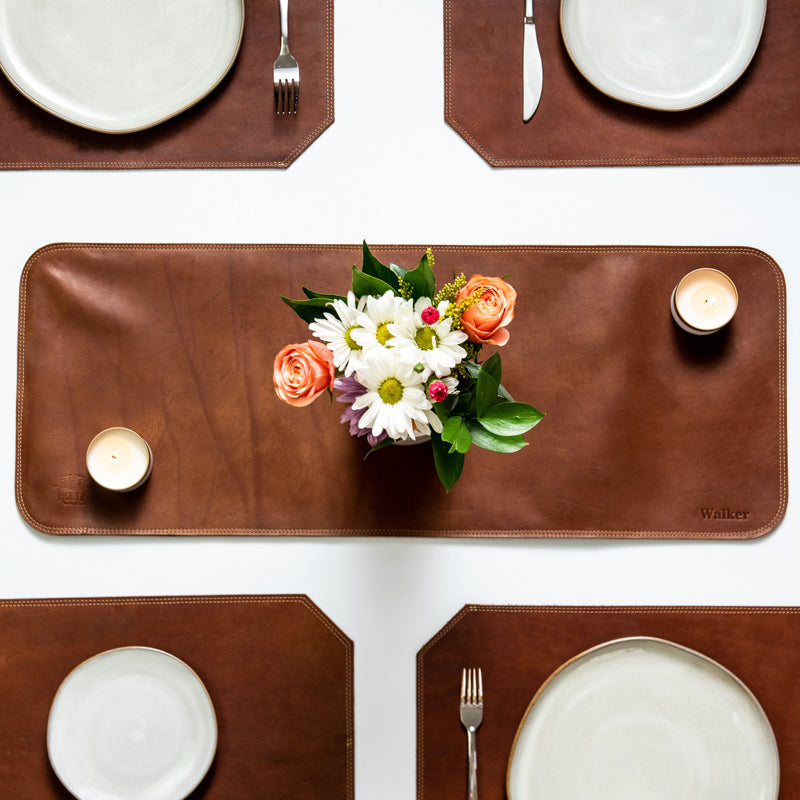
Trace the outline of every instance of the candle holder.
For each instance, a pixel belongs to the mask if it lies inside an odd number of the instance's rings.
[[[123,427],[112,427],[99,432],[89,444],[86,454],[86,465],[90,475],[97,484],[111,491],[126,492],[139,488],[149,477],[152,471],[153,461],[152,451],[146,440],[133,430]]]
[[[682,330],[695,335],[707,335],[718,331],[730,322],[738,307],[738,293],[735,285],[728,275],[714,268],[700,268],[690,272],[681,279],[673,291],[670,303],[670,307],[673,319]]]

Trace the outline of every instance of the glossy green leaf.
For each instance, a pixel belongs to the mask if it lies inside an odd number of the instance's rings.
[[[478,374],[481,369],[480,365],[473,361],[463,361],[462,364],[465,368],[469,375],[473,378],[477,378]]]
[[[484,449],[501,453],[510,453],[518,451],[528,445],[521,435],[513,436],[502,436],[492,433],[487,430],[477,421],[468,420],[466,424],[469,430],[473,444]]]
[[[450,490],[459,478],[463,469],[465,458],[463,453],[451,452],[448,444],[444,442],[439,434],[431,433],[431,444],[435,467],[439,478],[446,491]]]
[[[478,372],[476,383],[476,413],[479,418],[485,416],[498,401],[499,382],[495,379],[491,373],[482,368]]]
[[[435,293],[435,279],[426,254],[424,255],[416,268],[407,272],[404,277],[404,281],[408,283],[412,289],[412,298],[415,300],[424,297],[433,298]]]
[[[316,292],[304,286],[302,290],[308,299],[323,299],[329,301],[337,299],[340,300],[346,300],[345,296]]]
[[[543,418],[544,414],[528,404],[512,402],[503,402],[494,406],[483,416],[478,417],[478,423],[491,433],[503,436],[511,436],[523,434],[532,428]]]
[[[381,296],[388,291],[394,291],[394,288],[381,279],[360,271],[354,265],[353,270],[352,289],[356,297],[360,298],[367,295]]]
[[[398,277],[393,270],[382,263],[373,255],[365,240],[362,244],[363,259],[362,268],[363,273],[379,279],[395,290],[399,287]]]
[[[280,298],[307,323],[313,322],[314,320],[323,318],[325,312],[330,310],[328,299],[321,297],[304,300],[293,300],[289,298],[284,297]]]
[[[470,449],[471,443],[471,439],[469,431],[463,418],[459,416],[451,416],[444,424],[441,436],[444,441],[451,443],[451,452],[456,451],[461,453],[465,453]]]
[[[509,402],[514,402],[514,400],[510,393],[506,390],[504,386],[500,385],[498,388],[498,396],[503,400]]]
[[[501,359],[499,353],[496,352],[481,365],[481,369],[486,372],[494,378],[498,385],[501,383],[502,375]]]
[[[377,444],[371,447],[364,456],[364,460],[366,460],[368,456],[377,451],[385,448],[394,444],[394,440],[390,438],[386,438]]]
[[[389,269],[399,278],[405,279],[405,277],[409,271],[409,270],[401,266],[394,263],[390,262]]]

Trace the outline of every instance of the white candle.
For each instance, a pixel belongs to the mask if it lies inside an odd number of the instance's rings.
[[[738,293],[733,282],[724,272],[711,268],[699,268],[685,275],[677,285],[672,295],[671,306],[673,317],[678,325],[686,331],[697,334],[708,334],[717,331],[729,322],[735,314],[738,304]]]
[[[86,463],[90,475],[97,483],[107,489],[120,492],[129,491],[139,487],[146,481],[152,470],[152,453],[148,444],[139,434],[127,428],[121,427],[114,427],[102,431],[95,436],[87,448]]]

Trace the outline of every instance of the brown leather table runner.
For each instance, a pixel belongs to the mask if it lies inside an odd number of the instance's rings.
[[[688,111],[667,112],[637,107],[609,98],[589,84],[571,62],[561,37],[559,0],[535,0],[536,31],[543,64],[544,83],[540,105],[529,123],[522,122],[522,65],[524,4],[519,0],[444,0],[445,120],[491,165],[501,167],[775,163],[796,163],[800,158],[800,52],[796,46],[800,33],[800,5],[794,0],[769,0],[763,34],[755,56],[746,72],[732,87],[707,104]]]
[[[0,169],[250,168],[286,167],[334,121],[333,0],[292,0],[290,20],[290,46],[302,69],[302,98],[297,115],[280,117],[274,112],[272,66],[280,47],[280,14],[277,0],[246,0],[243,40],[233,68],[214,91],[195,106],[165,122],[147,130],[126,134],[109,134],[90,131],[58,119],[26,99],[0,72]]]
[[[462,667],[482,667],[485,704],[483,721],[478,733],[479,795],[483,800],[505,800],[506,771],[514,737],[528,705],[539,687],[563,663],[591,647],[620,637],[643,636],[662,638],[703,653],[731,671],[749,687],[765,711],[777,739],[781,774],[780,797],[789,799],[800,796],[800,694],[797,690],[797,677],[800,672],[800,614],[796,608],[679,608],[466,606],[422,648],[417,657],[418,739],[417,800],[461,800],[467,795],[466,736],[459,719],[459,695]]]
[[[353,705],[352,642],[305,596],[231,596],[16,600],[0,601],[0,750],[0,783],[4,800],[71,798],[49,766],[45,739],[50,705],[62,680],[77,664],[105,650],[126,646],[151,646],[171,653],[186,662],[204,682],[214,706],[218,728],[217,754],[207,775],[190,797],[196,800],[228,800],[232,798],[316,798],[353,800]]]
[[[547,414],[521,452],[504,456],[473,447],[460,480],[448,495],[438,483],[428,445],[385,449],[364,460],[367,446],[338,421],[344,407],[323,397],[304,409],[281,404],[272,387],[272,360],[281,346],[310,339],[308,328],[279,298],[301,296],[301,285],[342,294],[348,289],[352,264],[361,262],[360,247],[341,245],[63,245],[46,246],[31,257],[21,278],[19,346],[16,494],[21,514],[35,528],[52,534],[227,534],[751,538],[769,532],[783,517],[787,496],[785,394],[785,288],[781,270],[767,254],[747,248],[550,247],[540,246],[433,247],[440,286],[455,271],[509,276],[519,295],[509,343],[502,351],[503,383],[515,398],[532,403]],[[737,283],[741,305],[731,325],[715,335],[699,337],[681,332],[670,317],[669,298],[679,278],[699,265],[720,268]],[[154,473],[142,489],[126,494],[111,494],[88,481],[85,449],[96,432],[115,425],[129,426],[147,438],[154,452]],[[423,246],[378,246],[377,257],[409,266],[417,263]]]

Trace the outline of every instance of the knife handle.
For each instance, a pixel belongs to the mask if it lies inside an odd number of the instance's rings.
[[[525,18],[524,20],[525,24],[535,24],[534,19],[534,11],[533,0],[525,0]]]

